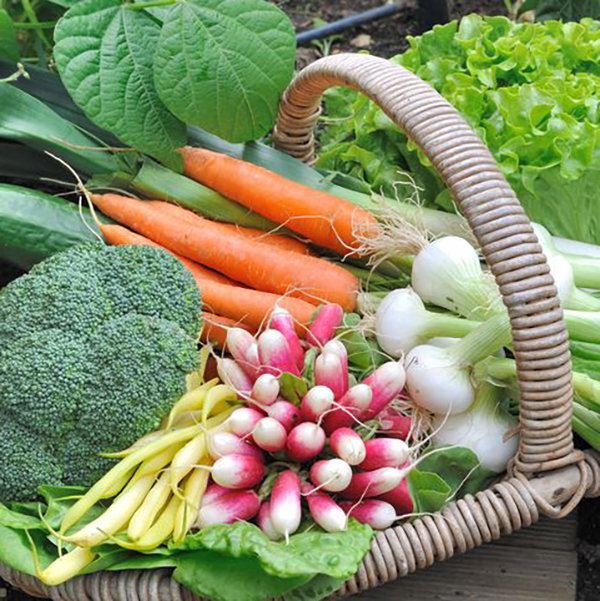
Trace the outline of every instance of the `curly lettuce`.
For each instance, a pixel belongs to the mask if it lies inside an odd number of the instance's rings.
[[[410,49],[391,60],[407,68],[429,83],[454,105],[487,145],[531,218],[547,227],[553,234],[598,244],[600,235],[600,22],[589,19],[568,23],[556,21],[517,24],[505,18],[470,15],[457,22],[439,26],[419,37],[409,37]],[[422,190],[421,197],[426,204],[452,210],[454,206],[448,192],[426,159],[377,106],[355,93],[335,90],[327,98],[328,126],[321,133],[320,168],[340,171],[363,180],[376,190],[402,197],[412,193],[409,187],[396,184],[406,180],[405,171]]]

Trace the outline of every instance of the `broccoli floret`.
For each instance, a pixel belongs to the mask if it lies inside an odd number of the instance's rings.
[[[174,257],[162,250],[149,247],[106,247],[101,244],[83,244],[41,263],[0,293],[0,464],[0,502],[34,499],[41,484],[90,486],[115,462],[97,454],[125,449],[143,435],[157,428],[175,402],[186,390],[186,376],[198,366],[197,339],[200,327],[201,303],[200,293],[191,275]]]

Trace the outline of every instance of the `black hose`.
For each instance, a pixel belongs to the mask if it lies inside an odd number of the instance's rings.
[[[401,1],[397,3],[391,3],[350,16],[326,25],[302,32],[296,35],[296,41],[298,46],[304,45],[313,40],[329,37],[368,22],[390,16],[399,12],[403,9],[405,3]]]

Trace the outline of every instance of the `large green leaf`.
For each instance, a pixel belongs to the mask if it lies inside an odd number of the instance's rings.
[[[232,142],[254,140],[267,133],[274,123],[280,96],[292,77],[295,57],[294,31],[288,18],[275,6],[262,0],[182,0],[172,7],[165,19],[155,57],[155,81],[160,97],[173,113],[186,122],[198,125]]]
[[[526,2],[521,11],[525,10],[536,9],[536,20],[549,20],[578,21],[585,17],[600,18],[600,0],[537,0],[533,2]]]
[[[13,61],[19,61],[19,50],[12,19],[6,10],[0,8],[0,57],[7,58]]]
[[[55,32],[55,59],[63,82],[75,101],[95,124],[110,131],[123,141],[173,167],[181,167],[181,160],[174,150],[186,142],[185,125],[169,112],[156,93],[153,74],[154,55],[160,32],[160,24],[144,11],[134,10],[116,0],[82,0],[71,8],[58,23]]]

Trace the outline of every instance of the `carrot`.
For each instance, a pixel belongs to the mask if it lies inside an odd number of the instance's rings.
[[[200,338],[201,342],[205,343],[209,342],[219,348],[225,348],[228,329],[234,327],[243,328],[253,335],[256,335],[256,330],[234,320],[210,313],[203,313],[203,327]]]
[[[361,247],[358,236],[376,237],[380,229],[374,216],[346,200],[287,179],[256,165],[200,148],[186,147],[178,149],[184,160],[185,171],[188,176],[256,212],[304,236],[318,245],[345,255]]]
[[[297,331],[300,335],[304,335],[315,311],[315,306],[300,299],[279,296],[272,294],[225,284],[215,281],[210,271],[166,248],[189,269],[202,293],[202,298],[205,309],[215,314],[222,316],[258,329],[266,322],[271,311],[277,306],[284,308],[290,312],[294,318]],[[100,224],[100,230],[109,244],[139,244],[160,247],[162,246],[121,226],[109,224]]]
[[[275,248],[232,232],[226,233],[213,222],[197,217],[198,224],[192,225],[184,219],[158,211],[148,202],[113,194],[92,195],[92,200],[105,215],[125,225],[176,253],[222,273],[255,289],[282,295],[289,294],[315,304],[322,302],[331,302],[339,304],[346,310],[354,310],[359,286],[358,279],[342,268],[322,259]],[[215,308],[215,313],[230,316]]]
[[[121,226],[115,225],[102,225],[101,230],[107,242],[112,245],[130,245],[141,244],[161,248],[165,248],[160,245]],[[186,266],[189,270],[194,272],[201,277],[216,283],[233,286],[239,286],[240,284],[223,275],[212,270],[193,263],[182,257],[176,255]]]
[[[257,229],[227,223],[215,222],[215,226],[223,228],[224,231],[238,233],[248,238],[286,250],[303,254],[311,254],[307,245],[301,241],[295,238],[280,234],[270,233]],[[199,224],[196,218],[200,218],[200,223],[203,224],[204,219],[195,213],[189,210],[174,204],[162,201],[148,201],[159,210],[169,212],[173,215],[178,216],[187,220],[193,224]]]

